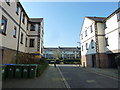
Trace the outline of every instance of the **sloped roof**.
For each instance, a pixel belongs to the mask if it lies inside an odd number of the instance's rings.
[[[97,22],[103,22],[106,18],[107,17],[86,17]]]

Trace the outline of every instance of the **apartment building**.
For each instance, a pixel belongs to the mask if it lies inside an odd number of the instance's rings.
[[[120,11],[120,8],[118,9],[106,18],[107,17],[85,17],[84,20],[81,32],[81,38],[80,36],[81,44],[81,54],[82,66],[95,67],[104,67],[102,68],[109,67],[116,67],[115,56],[115,55],[120,53],[119,49],[119,45],[118,47],[120,41],[119,40],[119,22],[118,18],[120,17],[118,12]]]
[[[2,63],[6,64],[7,63],[15,63],[15,57],[19,52],[26,53],[30,53],[34,54],[36,52],[40,52],[38,53],[42,54],[43,44],[44,24],[43,18],[29,18],[21,4],[18,0],[2,0],[4,1],[0,1],[0,13],[1,11],[0,20],[0,28],[1,26],[0,35],[0,46],[1,58]]]
[[[57,58],[65,60],[63,59],[70,59],[68,60],[73,59],[79,59],[80,57],[80,48],[78,47],[59,47],[57,48],[44,48],[44,52],[43,50],[44,53],[44,57],[49,59],[53,59]]]

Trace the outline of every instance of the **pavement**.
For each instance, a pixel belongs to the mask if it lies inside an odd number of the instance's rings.
[[[66,87],[62,78],[61,77],[60,73],[59,73],[58,69],[51,65],[43,72],[43,74],[41,76],[34,79],[8,79],[4,80],[2,84],[3,88],[66,88]]]
[[[81,69],[85,70],[95,73],[109,77],[116,79],[118,79],[118,69],[108,68],[94,68],[90,67],[86,67]]]

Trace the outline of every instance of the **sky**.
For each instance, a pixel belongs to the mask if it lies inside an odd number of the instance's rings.
[[[80,33],[83,21],[85,16],[90,16],[105,17],[109,16],[112,13],[118,8],[118,3],[116,2],[21,2],[21,3],[29,17],[32,18],[44,18],[44,47],[59,47],[57,46],[64,47],[75,47],[79,46],[80,38]]]

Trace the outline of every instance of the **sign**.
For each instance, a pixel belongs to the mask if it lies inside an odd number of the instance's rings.
[[[42,56],[39,51],[36,51],[35,54],[36,59],[37,58],[41,58]]]

